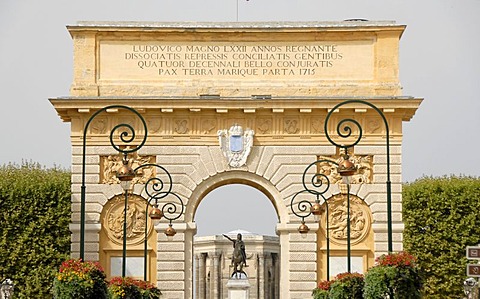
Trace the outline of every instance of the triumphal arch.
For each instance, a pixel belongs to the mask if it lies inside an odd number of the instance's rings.
[[[128,156],[129,164],[157,163],[169,170],[173,181],[173,191],[183,200],[184,213],[172,223],[177,233],[171,241],[163,234],[168,222],[147,226],[148,260],[143,259],[145,216],[143,193],[134,187],[130,189],[126,238],[129,276],[141,276],[138,265],[148,265],[148,281],[156,282],[167,298],[194,298],[192,262],[202,262],[203,257],[193,256],[192,243],[196,233],[195,212],[200,202],[209,192],[220,186],[235,183],[250,185],[263,192],[271,201],[278,215],[277,231],[280,241],[280,298],[308,298],[317,281],[326,278],[326,234],[330,241],[330,275],[342,267],[346,254],[346,236],[344,217],[346,192],[350,195],[351,211],[350,223],[352,270],[364,271],[373,264],[375,256],[388,252],[386,186],[387,171],[391,171],[391,226],[394,252],[402,249],[402,199],[401,194],[402,122],[411,120],[422,99],[403,95],[399,79],[399,41],[406,27],[390,21],[375,22],[356,20],[337,22],[287,23],[177,23],[81,22],[67,27],[73,39],[74,58],[73,79],[69,96],[49,99],[62,120],[71,123],[72,167],[72,255],[77,257],[82,246],[87,260],[100,260],[109,276],[120,275],[118,263],[124,237],[122,230],[123,192],[115,175],[121,164],[121,158],[109,142],[110,129],[120,122],[138,128],[138,135],[145,134],[140,121],[127,110],[115,108],[106,109],[91,122],[85,135],[86,147],[83,152],[84,128],[91,115],[109,105],[123,105],[135,109],[145,120],[148,138],[140,150]],[[318,166],[317,171],[327,175],[332,186],[325,198],[330,202],[330,216],[323,214],[318,223],[310,216],[304,219],[311,231],[303,236],[297,231],[302,219],[295,214],[291,198],[303,189],[302,175],[307,165],[321,158],[337,162],[342,152],[326,138],[325,128],[334,135],[335,121],[346,117],[356,120],[363,128],[363,138],[349,153],[359,167],[347,192],[334,169],[327,164]],[[340,102],[353,99],[367,101],[377,107],[389,123],[389,153],[387,158],[386,129],[377,111],[360,103],[354,103],[332,110]],[[82,168],[85,173],[85,216],[80,215]],[[145,168],[135,179],[138,185],[156,173]],[[231,257],[213,252],[212,261],[220,264]],[[84,244],[80,244],[81,221],[85,228]],[[325,118],[330,111],[333,124],[325,126]],[[326,217],[331,217],[329,232],[325,228]],[[196,290],[196,298],[202,298],[201,290]],[[261,263],[254,263],[251,267],[260,267]]]

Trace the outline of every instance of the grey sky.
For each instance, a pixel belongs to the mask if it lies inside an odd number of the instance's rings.
[[[67,95],[72,78],[72,41],[65,26],[81,20],[92,21],[235,21],[237,17],[237,2],[239,21],[335,21],[353,18],[363,18],[371,20],[394,20],[408,26],[400,42],[400,76],[405,95],[426,98],[411,122],[404,124],[403,168],[403,181],[412,181],[424,175],[438,176],[451,174],[480,175],[480,156],[476,152],[480,144],[478,130],[480,126],[480,17],[480,0],[380,0],[376,1],[262,0],[188,0],[141,0],[131,1],[109,0],[105,1],[93,0],[74,1],[56,0],[1,0],[0,5],[0,91],[2,106],[0,110],[1,146],[0,164],[32,160],[48,166],[55,164],[65,167],[70,167],[69,125],[61,122],[47,98]]]

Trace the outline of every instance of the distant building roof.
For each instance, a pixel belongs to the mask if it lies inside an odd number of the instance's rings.
[[[260,235],[258,234],[247,231],[239,229],[238,229],[231,231],[225,234],[228,235],[236,235],[240,233],[241,234],[243,235],[241,236],[248,235]]]

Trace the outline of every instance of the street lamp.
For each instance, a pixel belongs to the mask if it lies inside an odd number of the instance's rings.
[[[172,221],[177,219],[184,213],[184,204],[181,198],[175,193],[171,191],[173,185],[170,173],[163,167],[157,164],[148,163],[138,166],[134,171],[135,173],[142,168],[150,167],[154,167],[157,169],[156,176],[146,181],[143,189],[147,197],[145,215],[147,215],[145,221],[144,253],[144,280],[147,281],[147,276],[148,242],[148,218],[152,219],[152,224],[157,225],[163,217],[169,221],[169,225],[164,232],[170,242],[176,232],[172,225]],[[164,198],[173,196],[178,203],[178,205],[171,201],[164,203],[160,209],[159,206],[159,201]],[[150,212],[148,210],[151,205],[153,207]],[[165,175],[159,175],[159,173],[163,173]],[[177,205],[180,207],[178,211]]]
[[[304,171],[302,178],[302,182],[304,189],[296,193],[292,198],[290,206],[294,214],[301,219],[301,224],[298,229],[299,233],[304,237],[309,232],[309,228],[305,223],[305,218],[312,214],[313,214],[316,222],[319,222],[322,214],[324,210],[319,199],[321,198],[325,204],[326,218],[326,234],[327,256],[327,280],[329,280],[330,274],[330,231],[328,214],[329,216],[329,204],[325,197],[326,192],[329,190],[330,184],[330,180],[328,176],[323,173],[318,173],[318,166],[326,163],[338,166],[336,162],[325,159],[320,159],[308,165]],[[313,195],[317,198],[313,204],[307,199],[299,200],[297,204],[295,203],[300,195],[306,192]],[[311,169],[313,169],[313,174],[310,179],[306,176],[312,174]]]
[[[131,175],[130,170],[128,170],[128,162],[126,158],[126,154],[135,152],[141,148],[145,144],[147,137],[147,126],[144,119],[135,109],[121,105],[110,105],[112,106],[107,106],[95,112],[88,120],[83,131],[82,158],[81,193],[80,214],[80,259],[85,260],[85,230],[86,190],[85,178],[86,174],[86,148],[87,132],[92,121],[100,114],[109,110],[116,110],[123,109],[133,113],[140,119],[143,126],[143,137],[139,141],[136,137],[136,133],[134,129],[130,124],[122,123],[115,126],[110,133],[110,144],[115,150],[124,155],[123,165],[119,173],[117,173],[122,184],[122,190],[128,190],[131,179],[129,175]],[[131,145],[135,140],[139,144],[130,148],[125,145]],[[117,141],[115,138],[115,133],[118,132]],[[126,224],[124,220],[124,228]]]
[[[332,140],[329,134],[328,122],[333,113],[342,106],[350,104],[359,104],[368,106],[376,111],[381,117],[385,125],[386,139],[387,172],[386,188],[387,196],[387,224],[388,246],[388,251],[393,253],[393,241],[392,218],[391,180],[390,179],[390,137],[389,126],[385,116],[381,110],[371,103],[360,99],[356,99],[352,100],[346,100],[334,106],[327,114],[324,125],[324,129],[326,136],[330,143],[340,148],[343,148],[347,152],[348,148],[352,147],[358,144],[362,137],[362,128],[359,122],[350,118],[343,119],[337,124],[336,131],[339,137],[344,138],[352,137],[352,128],[347,124],[352,123],[358,130],[358,135],[353,142],[347,145],[339,144]]]

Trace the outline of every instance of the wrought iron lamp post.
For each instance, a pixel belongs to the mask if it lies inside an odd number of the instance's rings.
[[[84,128],[83,134],[82,155],[81,195],[80,212],[80,259],[85,260],[85,230],[86,190],[85,179],[86,173],[85,169],[86,161],[86,144],[87,134],[90,124],[98,115],[111,109],[121,109],[130,111],[140,119],[143,126],[144,134],[138,145],[130,148],[125,147],[136,140],[136,133],[134,129],[130,124],[122,123],[115,126],[110,133],[110,143],[115,150],[124,155],[123,165],[121,171],[125,171],[125,174],[117,173],[120,175],[119,179],[122,183],[122,189],[128,189],[128,185],[131,180],[127,174],[131,170],[128,170],[128,161],[125,165],[126,157],[129,153],[137,152],[145,144],[147,137],[147,126],[143,117],[134,109],[130,107],[121,105],[112,105],[103,108],[94,113],[88,120]],[[126,222],[124,217],[124,251],[125,249],[125,228]],[[119,141],[115,139],[115,132],[119,132],[118,137]],[[120,141],[120,145],[115,143]]]
[[[368,106],[376,111],[381,117],[384,123],[386,132],[386,145],[387,167],[387,178],[386,182],[387,202],[387,224],[388,246],[388,251],[393,253],[393,241],[392,218],[392,204],[391,191],[390,168],[390,135],[389,126],[386,117],[380,109],[373,104],[364,100],[356,99],[354,100],[346,100],[334,106],[329,112],[326,117],[324,125],[324,130],[327,138],[331,144],[343,149],[347,152],[349,148],[353,147],[359,143],[362,137],[363,131],[359,122],[351,118],[347,118],[340,120],[336,128],[336,131],[339,137],[344,138],[354,137],[352,135],[353,131],[349,124],[353,124],[358,130],[358,136],[354,138],[354,141],[347,145],[337,143],[329,136],[328,123],[333,113],[342,106],[352,104],[359,104]]]
[[[329,260],[330,256],[329,249],[329,227],[328,216],[329,210],[328,202],[323,195],[328,190],[330,183],[328,177],[316,171],[312,178],[310,183],[313,188],[307,186],[305,178],[308,169],[314,165],[326,162],[336,165],[338,174],[342,176],[342,181],[347,187],[347,271],[351,273],[351,260],[350,193],[350,178],[357,170],[356,166],[349,160],[348,149],[353,147],[359,143],[362,137],[363,131],[359,122],[351,118],[347,118],[340,120],[336,127],[336,132],[340,138],[347,138],[352,137],[353,131],[349,124],[353,124],[357,129],[357,135],[351,143],[346,145],[337,143],[329,136],[328,123],[332,115],[339,107],[350,104],[360,104],[369,106],[377,112],[381,117],[384,123],[386,130],[387,181],[386,180],[387,193],[387,215],[388,249],[389,253],[393,251],[391,193],[390,166],[390,140],[388,123],[384,114],[375,105],[363,100],[348,100],[335,105],[327,114],[324,125],[324,129],[326,137],[331,144],[336,146],[344,151],[343,160],[340,164],[327,160],[319,160],[309,165],[305,170],[302,179],[304,190],[297,193],[292,197],[291,206],[292,211],[296,216],[301,218],[302,222],[298,230],[302,235],[308,233],[309,229],[305,222],[305,218],[312,214],[314,215],[316,221],[318,221],[322,211],[319,198],[322,197],[325,203],[327,218],[326,216],[327,262],[327,280],[329,277]],[[304,192],[308,192],[317,196],[316,202],[312,204],[309,200],[300,200],[296,207],[294,203],[298,196]],[[322,191],[318,191],[324,182],[326,187]]]
[[[315,218],[315,221],[320,222],[320,218],[323,211],[320,199],[321,197],[325,204],[326,220],[326,234],[327,256],[327,280],[329,280],[330,274],[330,241],[329,234],[330,236],[329,217],[329,205],[325,195],[330,187],[330,180],[328,176],[317,171],[317,167],[323,163],[327,163],[338,167],[338,163],[325,159],[320,159],[308,165],[304,171],[302,178],[302,182],[304,189],[296,193],[292,198],[290,206],[294,214],[301,219],[301,224],[298,229],[300,234],[305,235],[309,230],[308,226],[305,223],[305,218],[313,214]],[[304,199],[299,201],[297,197],[301,196],[305,192],[316,196],[315,202],[313,204],[308,200]],[[312,174],[311,169],[313,168],[313,175],[308,180],[307,176]],[[298,203],[294,203],[298,200]]]
[[[85,260],[85,220],[86,190],[85,179],[86,173],[85,169],[86,161],[86,140],[88,129],[94,118],[101,113],[113,109],[121,109],[130,111],[140,119],[143,126],[143,137],[139,140],[136,139],[136,133],[133,127],[129,124],[124,123],[116,125],[110,132],[110,143],[113,148],[121,154],[123,153],[122,166],[117,172],[116,176],[124,192],[125,200],[124,206],[123,229],[122,277],[126,277],[126,242],[128,198],[128,194],[131,183],[137,171],[142,168],[154,166],[161,169],[168,177],[168,189],[164,189],[166,183],[157,177],[149,179],[145,186],[146,193],[149,197],[146,209],[146,216],[148,213],[148,207],[152,200],[156,201],[153,209],[149,215],[152,220],[159,220],[163,217],[170,221],[169,226],[164,233],[169,237],[173,237],[177,233],[172,226],[172,221],[177,219],[183,214],[184,208],[183,202],[180,197],[171,191],[173,185],[170,173],[166,169],[159,165],[155,164],[144,164],[133,170],[129,164],[128,154],[138,151],[145,144],[147,137],[147,127],[144,118],[135,110],[127,106],[119,105],[112,105],[103,108],[94,113],[88,120],[84,128],[83,136],[82,157],[81,201],[80,239],[80,259]],[[159,200],[169,195],[174,196],[180,203],[181,208],[177,216],[177,206],[170,202],[163,205],[162,210],[158,209]],[[144,271],[146,280],[147,225],[148,217],[146,217],[145,224],[145,267]],[[138,142],[138,145],[131,147],[126,146],[131,145],[134,141]],[[153,193],[147,187],[152,186]],[[116,138],[116,132],[119,132]]]
[[[176,233],[176,232],[172,225],[172,221],[178,219],[183,214],[184,208],[184,204],[181,198],[175,193],[171,191],[173,185],[170,173],[163,167],[157,164],[148,163],[138,166],[134,171],[136,174],[140,169],[148,167],[154,167],[164,173],[168,180],[163,180],[158,174],[158,170],[156,176],[148,179],[144,186],[144,191],[147,196],[145,214],[146,215],[145,222],[144,251],[144,280],[147,281],[148,235],[148,218],[150,218],[155,226],[163,217],[169,221],[169,225],[164,233],[170,240]],[[164,203],[161,209],[159,207],[159,201],[164,198],[169,196],[173,196],[179,204],[177,209],[177,205],[171,201]],[[149,206],[153,206],[153,207],[149,213]]]

